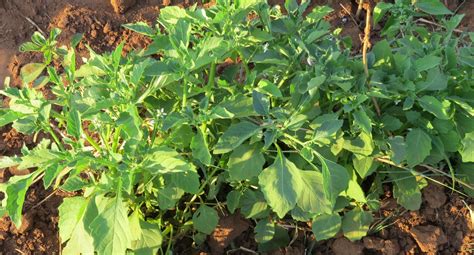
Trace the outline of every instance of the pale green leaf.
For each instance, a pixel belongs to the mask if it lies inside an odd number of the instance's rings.
[[[81,137],[82,131],[82,126],[81,117],[79,111],[75,110],[71,110],[68,114],[67,121],[67,133],[71,135],[77,139],[78,139]]]

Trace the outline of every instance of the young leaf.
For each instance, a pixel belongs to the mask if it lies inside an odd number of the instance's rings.
[[[281,151],[279,150],[274,162],[272,165],[262,171],[258,178],[263,193],[269,205],[277,214],[281,219],[285,216],[287,212],[294,208],[298,199],[298,195],[302,193],[303,182],[300,171],[292,162],[285,158]]]
[[[462,157],[462,161],[465,162],[474,162],[474,132],[470,132],[472,133],[467,133],[463,139],[462,140],[462,147],[459,151]]]
[[[275,234],[275,222],[274,224],[271,220],[265,219],[259,220],[254,230],[255,232],[255,240],[259,243],[263,243],[272,240]]]
[[[342,224],[341,217],[336,213],[333,213],[329,214],[322,214],[315,217],[312,223],[312,230],[316,240],[319,241],[325,240],[333,237],[336,236],[339,231],[341,227],[341,222]]]
[[[197,134],[192,138],[190,147],[192,151],[193,158],[197,159],[198,160],[205,165],[207,165],[211,164],[211,160],[212,158],[210,153],[209,150],[207,142],[204,137],[202,130],[198,128],[197,130]]]
[[[231,151],[236,148],[246,140],[257,133],[261,128],[257,125],[247,121],[243,121],[236,124],[234,124],[229,127],[219,139],[217,143],[214,148],[214,154],[223,154]]]
[[[250,179],[260,174],[263,168],[264,162],[265,164],[265,159],[261,151],[261,145],[258,143],[251,145],[243,144],[236,148],[231,154],[229,158],[228,164],[230,179],[233,180],[243,180]]]
[[[78,139],[81,137],[82,131],[82,124],[80,115],[79,111],[75,110],[71,110],[68,114],[67,125],[67,133]]]
[[[193,218],[193,224],[195,229],[203,233],[208,234],[208,235],[212,233],[218,224],[219,218],[217,213],[216,210],[210,207],[205,205],[201,205],[198,210],[194,213]]]
[[[407,155],[406,153],[407,162],[409,167],[413,167],[423,162],[428,155],[429,157],[432,146],[431,143],[431,139],[423,130],[419,129],[412,129],[408,134],[406,138],[406,149]]]
[[[362,211],[359,207],[348,212],[344,215],[342,222],[342,229],[345,237],[352,241],[356,241],[359,240],[366,235],[373,220],[373,217],[371,213],[366,211]]]

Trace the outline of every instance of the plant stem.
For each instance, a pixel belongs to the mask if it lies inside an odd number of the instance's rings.
[[[63,145],[59,139],[49,125],[48,126],[47,124],[46,129],[51,136],[55,142],[63,152],[65,149]]]
[[[187,82],[186,78],[184,78],[183,83],[183,92],[182,90],[183,95],[182,102],[182,109],[185,109],[187,102],[187,97],[188,93]]]

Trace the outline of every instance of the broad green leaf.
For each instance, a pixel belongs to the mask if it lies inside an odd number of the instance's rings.
[[[374,7],[373,13],[374,12],[373,18],[374,20],[374,25],[375,25],[382,19],[386,12],[388,10],[394,5],[390,3],[380,2]]]
[[[131,246],[135,254],[156,254],[162,243],[162,235],[160,229],[160,227],[156,224],[151,223],[140,219],[138,219],[138,224],[134,223],[130,223],[132,233],[138,238],[132,241],[132,245]],[[131,218],[132,216],[136,214],[132,214]]]
[[[261,151],[261,145],[258,143],[251,145],[243,144],[236,148],[230,155],[228,163],[229,175],[231,180],[246,180],[259,175],[262,171],[265,159]]]
[[[238,207],[240,202],[240,199],[242,195],[241,191],[233,190],[232,191],[228,193],[226,197],[228,211],[233,214]]]
[[[67,133],[71,135],[77,139],[78,139],[81,137],[82,131],[82,124],[80,115],[79,111],[75,110],[71,110],[68,114],[67,123]]]
[[[319,158],[322,166],[323,184],[326,199],[330,202],[332,208],[336,204],[336,200],[340,193],[346,190],[350,179],[347,170],[342,166],[338,164],[319,155]]]
[[[415,7],[416,7],[425,12],[432,15],[449,15],[453,13],[439,0],[416,0],[414,3]]]
[[[462,147],[459,151],[462,157],[462,161],[465,162],[474,162],[474,132],[470,132],[472,133],[467,133],[462,140]]]
[[[326,199],[324,190],[323,185],[323,178],[321,173],[316,171],[301,171],[300,174],[302,178],[302,185],[303,183],[302,191],[298,198],[297,203],[300,208],[305,212],[318,214],[323,213],[332,213],[332,208],[331,203]]]
[[[195,167],[191,164],[184,160],[177,152],[170,148],[164,146],[155,148],[145,159],[143,165],[147,171],[149,171],[154,174],[176,173],[189,172],[195,172]]]
[[[407,162],[409,167],[413,167],[419,164],[424,162],[425,158],[430,155],[430,152],[432,148],[431,139],[423,130],[419,129],[412,129],[408,134],[406,138],[406,154]]]
[[[197,211],[193,214],[193,224],[195,229],[203,233],[208,234],[208,235],[212,233],[218,224],[219,218],[217,213],[216,210],[210,207],[205,205],[201,205]]]
[[[406,159],[407,155],[407,147],[403,136],[395,136],[389,138],[388,142],[391,148],[390,155],[392,161],[397,164],[400,164]]]
[[[194,158],[198,160],[205,165],[210,165],[212,157],[209,151],[208,145],[203,133],[201,129],[197,128],[197,133],[192,139],[191,144],[190,146],[192,151],[193,157]]]
[[[260,127],[257,125],[247,121],[243,121],[236,124],[231,125],[224,133],[219,139],[217,143],[214,148],[214,154],[223,154],[232,151],[240,145],[246,140],[260,131]]]
[[[312,230],[316,240],[319,241],[325,240],[336,236],[340,229],[342,223],[340,215],[336,213],[332,213],[330,214],[322,214],[315,217],[312,223]]]
[[[177,187],[176,187],[167,186],[162,189],[158,191],[158,205],[160,209],[165,210],[170,209],[175,207],[178,200],[184,195],[184,191],[181,189]]]
[[[84,231],[82,220],[86,210],[89,200],[83,197],[76,197],[64,198],[62,204],[58,207],[59,213],[59,220],[58,224],[60,237],[63,243],[69,240],[73,236],[75,231],[80,230]]]
[[[64,183],[60,188],[65,191],[70,192],[78,191],[83,189],[84,188],[88,185],[89,185],[89,182],[78,176],[71,176],[67,178],[67,179]]]
[[[241,213],[247,218],[260,218],[264,217],[268,215],[268,206],[264,196],[260,191],[247,190],[241,197],[240,200]]]
[[[433,68],[440,65],[441,61],[441,58],[433,55],[428,55],[424,57],[416,60],[415,63],[416,70],[419,72],[428,70],[429,69]]]
[[[359,156],[354,156],[353,159],[353,164],[354,168],[362,179],[364,179],[368,176],[372,174],[377,168],[378,164],[375,162],[373,157]]]
[[[30,63],[28,64],[27,64],[21,68],[20,75],[23,82],[27,84],[35,80],[43,71],[46,67],[46,65],[42,63]]]
[[[279,88],[274,84],[267,80],[261,80],[260,82],[259,80],[257,91],[259,91],[261,93],[267,94],[267,95],[275,97],[281,97],[283,96]]]
[[[270,106],[270,102],[268,98],[266,96],[259,92],[255,90],[252,92],[253,104],[254,109],[258,114],[263,115],[268,115],[269,113]]]
[[[359,208],[356,208],[346,213],[343,218],[342,223],[342,229],[345,237],[352,241],[356,241],[367,235],[371,222],[372,224],[373,218],[371,212],[363,211]]]
[[[367,200],[365,196],[364,192],[360,186],[356,181],[350,179],[348,187],[346,191],[347,196],[353,199],[358,202],[363,203],[367,203]]]
[[[33,181],[40,172],[35,173],[30,174],[23,176],[14,176],[9,179],[8,183],[2,185],[6,185],[6,210],[13,223],[14,223],[17,229],[20,229],[22,224],[22,212],[23,206],[25,199],[26,193]]]
[[[372,128],[371,124],[372,124],[370,117],[368,116],[364,110],[358,110],[353,113],[354,120],[357,125],[365,132],[368,134],[369,134],[372,132]]]
[[[0,127],[2,127],[15,121],[24,116],[22,114],[14,111],[8,110],[4,113],[5,112],[0,112]]]
[[[122,198],[118,193],[114,198],[110,198],[102,196],[95,197],[92,203],[94,203],[97,210],[96,212],[87,212],[86,210],[86,214],[92,214],[85,217],[92,217],[91,222],[87,225],[87,229],[94,241],[95,250],[100,254],[111,255],[125,254],[127,248],[131,246],[132,238],[128,218],[128,208],[122,200]]]
[[[62,243],[67,242],[63,250],[63,254],[90,254],[94,252],[93,240],[91,236],[86,232],[83,220],[87,206],[88,206],[89,200],[82,197],[72,197],[70,198],[65,198],[59,208],[59,220],[58,224],[59,228],[59,232]]]
[[[271,220],[265,219],[261,219],[263,220],[258,221],[254,230],[255,234],[255,240],[259,243],[263,243],[272,240],[275,234],[275,222],[274,224]]]
[[[418,101],[423,109],[433,114],[436,118],[446,120],[450,118],[447,110],[445,106],[438,100],[435,97],[431,96],[423,96],[422,98],[418,99]]]
[[[394,196],[397,200],[397,202],[405,208],[409,210],[417,210],[420,208],[422,200],[420,190],[415,176],[408,171],[396,170],[397,171],[390,174],[391,179],[395,183],[393,191]]]
[[[373,141],[371,135],[368,134],[364,132],[362,132],[358,137],[352,140],[345,140],[344,143],[343,147],[344,149],[363,156],[370,156],[374,150],[374,146]]]
[[[266,199],[271,208],[275,211],[280,218],[284,218],[285,214],[295,207],[299,194],[301,194],[303,185],[303,181],[299,170],[294,163],[285,158],[280,150],[273,164],[267,168],[263,170],[259,177],[259,184]]]

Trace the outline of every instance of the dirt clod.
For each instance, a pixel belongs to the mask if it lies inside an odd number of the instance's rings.
[[[335,240],[331,247],[335,255],[356,255],[363,254],[363,245],[359,243],[353,242],[344,237],[342,237]]]
[[[444,192],[443,187],[434,184],[430,184],[425,188],[423,190],[423,196],[427,203],[430,208],[435,209],[439,208],[444,205],[447,199],[447,198]]]
[[[223,254],[224,250],[234,239],[240,235],[250,227],[249,223],[239,214],[230,215],[226,216],[220,218],[218,226],[210,236],[208,241],[212,254]]]
[[[415,227],[411,230],[411,234],[416,241],[422,251],[425,252],[435,254],[438,250],[438,246],[444,244],[448,242],[448,240],[442,229],[439,227],[430,225],[426,226],[419,226]]]
[[[111,3],[113,7],[115,12],[120,14],[125,13],[128,9],[132,7],[136,4],[136,0],[111,0]]]

